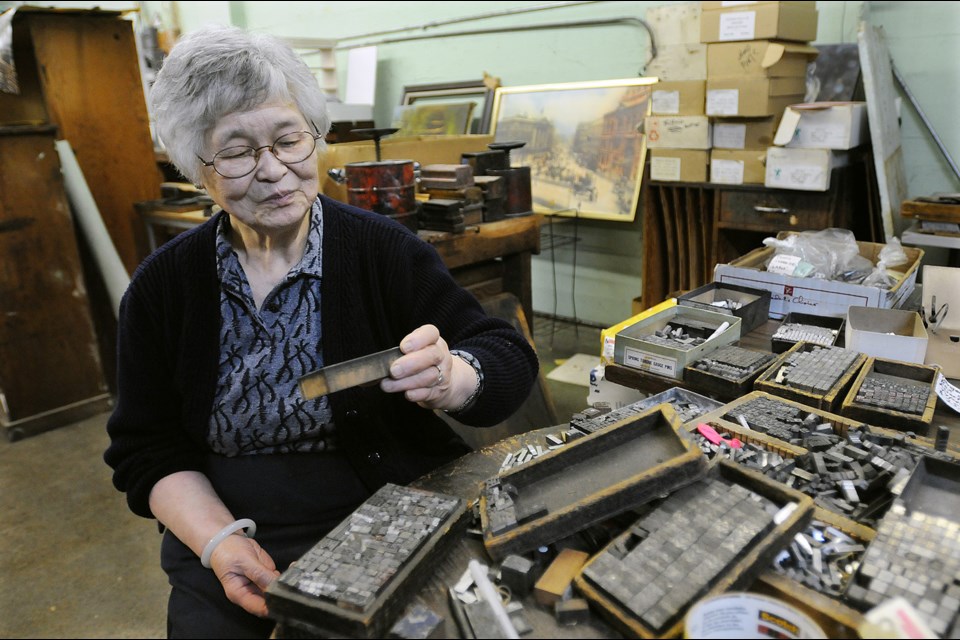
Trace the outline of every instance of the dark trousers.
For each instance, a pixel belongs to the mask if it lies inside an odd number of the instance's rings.
[[[206,472],[222,500],[237,518],[250,517],[258,524],[257,541],[275,560],[278,570],[282,572],[360,505],[370,494],[345,460],[335,454],[289,454],[285,455],[251,456],[229,459],[212,455]],[[169,638],[269,638],[276,621],[255,617],[229,601],[213,571],[202,567],[198,557],[167,530],[161,546],[161,564],[169,579],[171,590],[168,606],[167,630]]]

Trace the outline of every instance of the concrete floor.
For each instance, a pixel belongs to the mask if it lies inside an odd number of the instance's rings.
[[[110,470],[101,459],[108,442],[105,430],[107,414],[103,414],[13,443],[0,436],[0,638],[165,638],[165,612],[168,587],[159,563],[160,536],[154,522],[134,516],[127,508],[124,498],[110,483]],[[600,354],[599,330],[536,316],[533,331],[544,375],[575,353]],[[588,387],[547,380],[560,420],[586,407]]]

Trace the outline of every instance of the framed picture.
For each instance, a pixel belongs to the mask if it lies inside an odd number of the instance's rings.
[[[534,211],[540,213],[629,222],[635,219],[645,159],[645,137],[637,130],[650,111],[650,98],[656,78],[632,78],[618,80],[497,88],[493,108],[494,135],[497,142],[524,141],[526,146],[510,151],[511,166],[529,166],[531,170]]]
[[[452,103],[473,103],[475,106],[469,132],[475,134],[485,134],[490,132],[495,89],[499,84],[499,78],[488,76],[481,80],[445,83],[410,85],[404,87],[401,105],[422,105],[434,103],[448,105]]]
[[[469,133],[472,112],[476,105],[473,101],[463,103],[430,103],[407,105],[403,105],[395,107],[392,126],[400,129],[396,132],[395,137],[426,135],[460,135]]]

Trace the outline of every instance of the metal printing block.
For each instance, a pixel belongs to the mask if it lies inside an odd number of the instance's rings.
[[[584,571],[584,576],[627,611],[655,631],[663,630],[680,619],[692,602],[707,591],[754,541],[774,525],[773,516],[779,510],[773,502],[741,486],[715,478],[706,478],[672,493],[658,507],[642,518],[631,529],[631,547],[612,545],[596,556]]]
[[[511,494],[516,495],[516,489],[509,485],[501,485],[499,479],[494,478],[487,481],[484,489],[487,500],[487,515],[491,532],[499,534],[518,527],[518,518],[513,498]]]
[[[774,560],[773,565],[774,570],[810,588],[834,597],[840,597],[860,565],[860,561],[866,549],[864,545],[838,529],[815,519],[803,532],[796,535],[793,543],[779,553]]]
[[[925,383],[912,383],[906,380],[899,382],[887,377],[868,375],[864,380],[855,397],[855,403],[863,405],[875,406],[880,408],[918,415],[922,415],[926,407],[927,401],[932,391],[929,385]]]
[[[535,564],[530,560],[520,555],[512,554],[506,557],[501,564],[500,571],[500,582],[510,588],[511,592],[518,597],[526,596],[531,590],[535,582]]]
[[[415,604],[404,613],[403,617],[399,619],[389,631],[388,638],[398,638],[412,640],[423,640],[443,637],[444,630],[442,626],[443,618],[430,609],[420,604]]]
[[[830,391],[850,369],[856,361],[860,354],[851,350],[835,347],[811,345],[808,350],[797,351],[788,355],[774,379],[776,383],[795,389],[813,394],[824,395]]]
[[[777,340],[787,342],[799,342],[803,341],[823,346],[832,346],[836,340],[839,331],[826,327],[796,323],[787,323],[780,326],[772,337],[772,340]]]
[[[732,380],[739,380],[757,371],[770,362],[775,358],[774,354],[753,351],[734,346],[725,346],[713,352],[707,357],[696,361],[692,366],[699,370]]]
[[[883,519],[846,593],[847,598],[859,606],[871,608],[890,598],[902,597],[912,604],[935,633],[943,638],[956,625],[960,606],[960,524],[954,521],[916,511],[910,514],[898,503]]]

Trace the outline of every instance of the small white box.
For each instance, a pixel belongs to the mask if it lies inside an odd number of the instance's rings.
[[[843,150],[848,150],[868,142],[869,136],[866,102],[824,102],[791,105],[786,108],[774,139],[774,145],[795,148],[809,148]]]
[[[921,318],[917,312],[892,309],[879,309],[851,306],[848,310],[845,326],[845,347],[875,357],[914,363],[923,364],[928,344],[928,335]]]
[[[848,153],[822,149],[768,147],[766,157],[764,186],[774,188],[813,191],[829,191],[832,169],[849,163]]]

